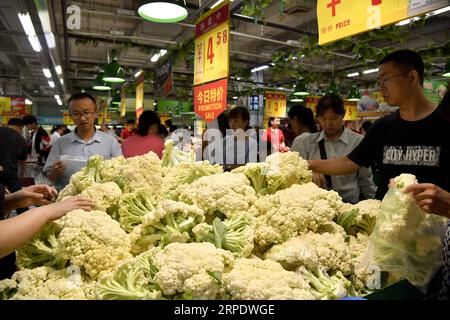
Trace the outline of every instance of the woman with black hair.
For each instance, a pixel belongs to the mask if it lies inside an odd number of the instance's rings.
[[[127,158],[146,154],[151,151],[157,154],[161,159],[164,146],[164,140],[159,135],[159,131],[160,119],[156,112],[147,110],[143,112],[139,117],[138,130],[138,134],[134,136],[130,137],[123,141],[122,148],[123,155]]]

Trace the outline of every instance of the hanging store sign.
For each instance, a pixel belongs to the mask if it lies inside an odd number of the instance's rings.
[[[120,117],[124,117],[126,114],[126,99],[125,88],[122,88],[120,95],[121,97],[121,102]]]
[[[169,63],[164,64],[156,69],[155,72],[155,95],[159,97],[167,97],[172,90],[173,88],[173,73],[172,62],[167,62]]]
[[[286,115],[286,94],[282,92],[265,92],[265,96],[264,119],[264,126],[267,127],[269,119],[272,117],[279,118],[284,118]]]
[[[68,125],[74,125],[73,119],[72,118],[69,112],[65,111],[67,112],[63,112],[63,124]]]
[[[314,117],[316,116],[317,105],[321,97],[319,96],[308,96],[306,97],[305,106],[307,107],[313,111]]]
[[[228,77],[229,67],[229,2],[224,0],[224,3],[203,15],[197,20],[195,32],[195,49],[194,72],[194,85],[197,85]]]
[[[447,6],[450,2],[449,0],[348,0],[318,0],[317,5],[317,13],[319,37],[319,45],[323,45],[343,38],[387,25],[419,15]]]
[[[358,118],[357,110],[357,106],[358,102],[345,100],[344,104],[345,112],[344,121],[356,121]]]
[[[143,113],[144,109],[144,72],[141,72],[141,74],[138,78],[137,80],[136,93],[136,102],[135,106],[136,114],[136,122],[140,121],[139,120],[140,115]]]
[[[212,121],[216,118],[226,109],[227,103],[227,78],[210,83],[194,87],[194,109],[195,113],[208,122]]]
[[[10,111],[11,105],[11,98],[9,97],[0,97],[0,112],[6,111],[6,112]]]

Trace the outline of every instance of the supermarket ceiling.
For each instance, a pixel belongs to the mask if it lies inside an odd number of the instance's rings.
[[[6,95],[23,95],[42,103],[54,103],[53,94],[67,95],[74,90],[91,87],[95,77],[107,62],[111,48],[119,49],[119,61],[126,69],[127,78],[131,83],[138,69],[153,70],[157,64],[150,59],[161,49],[170,49],[193,38],[195,19],[218,0],[187,0],[188,16],[182,23],[159,24],[143,20],[137,14],[138,0],[13,0],[15,1],[0,1],[0,90]],[[292,87],[299,75],[319,75],[314,79],[319,87],[325,78],[340,77],[342,83],[365,83],[375,79],[376,73],[364,75],[361,70],[375,66],[375,59],[370,56],[371,49],[409,48],[417,50],[428,50],[433,47],[442,48],[428,58],[429,77],[438,76],[445,64],[450,36],[450,11],[428,18],[419,25],[404,25],[409,34],[406,38],[399,33],[386,40],[386,34],[382,37],[364,38],[366,42],[356,40],[341,47],[334,46],[325,52],[307,46],[307,38],[313,43],[317,42],[316,0],[292,0],[288,2],[272,1],[269,7],[264,10],[264,23],[244,15],[242,11],[246,3],[241,0],[234,0],[231,4],[231,29],[230,56],[232,68],[230,85],[233,91],[255,85],[242,79],[252,68],[273,62],[282,63],[282,68],[271,68],[264,72],[264,79],[260,86],[275,87]],[[192,84],[193,65],[181,58],[174,66],[175,87],[190,89]],[[18,17],[18,13],[28,11],[42,46],[40,53],[33,50]],[[66,7],[74,4],[81,8],[81,24],[79,30],[69,30],[64,22],[67,18]],[[43,34],[47,27],[38,16],[37,6],[47,12],[51,30],[55,37],[55,48],[50,48]],[[55,65],[62,65],[63,74],[59,76],[55,70]],[[359,72],[360,76],[348,78],[346,74]],[[50,78],[43,74],[44,67],[50,70]],[[151,85],[147,85],[145,94],[151,94]],[[360,43],[367,43],[362,49]]]

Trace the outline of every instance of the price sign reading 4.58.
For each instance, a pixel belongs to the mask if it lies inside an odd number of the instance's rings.
[[[196,25],[195,53],[194,70],[194,85],[196,85],[228,77],[229,65],[229,13],[229,5],[227,1],[225,4],[210,12],[200,18]]]

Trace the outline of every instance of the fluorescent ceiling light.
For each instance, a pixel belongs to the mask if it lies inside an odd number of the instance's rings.
[[[33,104],[32,101],[28,100],[30,99],[25,99],[25,104],[28,105],[32,105]]]
[[[29,14],[28,12],[24,14],[19,13],[18,16],[22,25],[23,28],[27,36],[36,36],[36,33]]]
[[[156,62],[159,60],[160,55],[161,54],[158,53],[154,54],[151,58],[151,62],[155,63]]]
[[[58,66],[55,66],[55,70],[58,75],[61,75],[62,73],[62,69],[60,65],[56,65]]]
[[[368,74],[377,72],[380,70],[377,68],[373,69],[371,69],[365,70],[363,72],[363,74]]]
[[[138,78],[141,74],[143,71],[144,70],[140,70],[136,72],[134,76],[136,77],[134,78]]]
[[[397,23],[396,26],[403,26],[415,21],[419,20],[419,18],[418,17],[414,17],[412,18],[403,20]]]
[[[64,81],[61,77],[60,81],[61,85],[64,85]]]
[[[223,0],[219,0],[211,6],[210,9],[213,9],[214,8],[223,2]],[[233,0],[230,0],[230,2],[233,2]]]
[[[359,72],[353,72],[355,73],[351,73],[347,74],[347,77],[355,77],[360,75]]]
[[[51,32],[46,32],[45,34],[45,38],[48,46],[51,50],[52,49],[56,47],[56,41],[53,33]]]
[[[56,100],[60,100],[60,96],[57,94],[54,95],[54,96]]]
[[[49,80],[48,83],[51,88],[54,88],[55,86],[54,82]]]
[[[61,100],[57,100],[58,105],[62,106],[60,105],[62,105],[62,101]]]
[[[277,87],[278,90],[284,90],[284,87]]]
[[[19,13],[18,16],[26,35],[28,36],[28,39],[34,51],[39,52],[40,52],[42,48],[38,39],[33,25],[30,16],[28,12],[24,14]]]
[[[233,100],[237,100],[238,98],[239,97],[235,96],[234,95]]]
[[[38,39],[37,36],[28,36],[28,38],[29,42],[32,47],[32,49],[36,52],[40,52],[42,48]]]
[[[44,68],[43,71],[44,74],[46,78],[51,78],[51,73],[49,69],[48,68]]]
[[[242,79],[239,77],[237,77],[236,80],[239,81]]]
[[[450,11],[450,6],[446,6],[446,7],[430,12],[425,15],[428,16],[432,16],[447,12],[448,11]]]
[[[165,49],[161,49],[160,52],[160,56],[163,57],[167,52],[167,50]]]
[[[261,65],[263,66],[256,67],[251,70],[252,73],[267,69],[270,67],[267,65]]]

